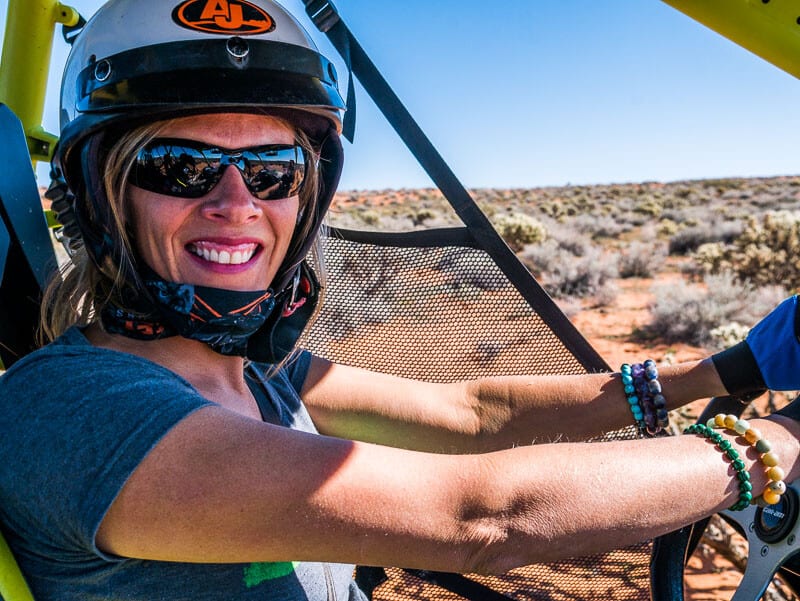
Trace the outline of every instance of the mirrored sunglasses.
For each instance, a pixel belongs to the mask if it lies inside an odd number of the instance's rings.
[[[140,150],[136,157],[129,176],[129,182],[142,189],[160,194],[184,198],[200,198],[209,193],[218,183],[229,165],[235,166],[240,172],[248,189],[253,196],[261,200],[279,200],[298,195],[304,182],[306,157],[302,147],[294,145],[270,145],[232,150],[223,149],[196,141],[166,138],[156,138]]]

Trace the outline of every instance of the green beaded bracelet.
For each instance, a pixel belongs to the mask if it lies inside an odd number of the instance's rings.
[[[750,505],[753,498],[752,491],[751,477],[738,453],[733,447],[730,441],[714,430],[706,425],[702,424],[693,424],[685,429],[684,433],[700,435],[712,441],[717,447],[731,461],[731,466],[735,469],[738,482],[739,496],[738,501],[728,509],[732,511],[740,511],[746,509]]]

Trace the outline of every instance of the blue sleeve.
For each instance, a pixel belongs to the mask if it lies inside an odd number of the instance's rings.
[[[0,507],[5,525],[27,545],[44,545],[53,555],[64,554],[67,561],[79,553],[102,555],[95,545],[95,534],[106,512],[129,477],[147,454],[172,427],[192,412],[211,403],[203,398],[184,380],[160,366],[130,355],[91,347],[74,348],[54,346],[24,358],[0,378],[0,497]]]

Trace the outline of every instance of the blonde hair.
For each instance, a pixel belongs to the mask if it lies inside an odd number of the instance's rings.
[[[72,254],[71,258],[50,281],[43,295],[40,316],[39,343],[44,344],[55,339],[73,325],[85,326],[99,321],[102,309],[112,301],[124,308],[122,293],[124,287],[131,286],[141,292],[142,286],[133,260],[134,255],[125,220],[128,177],[139,151],[162,132],[173,121],[158,121],[131,130],[120,137],[109,150],[103,164],[103,185],[108,204],[109,223],[105,224],[116,248],[116,260],[106,256],[100,266],[96,265],[89,256],[86,248],[82,246]],[[307,156],[305,182],[300,192],[300,209],[303,215],[300,229],[295,233],[286,256],[296,255],[313,228],[319,195],[319,177],[316,151],[305,133],[280,117],[270,116],[282,122],[294,131],[297,144],[305,150]],[[324,264],[320,239],[317,234],[310,250],[318,278],[324,284]],[[97,219],[90,202],[85,200],[89,219]],[[298,256],[291,269],[300,264],[304,257]]]

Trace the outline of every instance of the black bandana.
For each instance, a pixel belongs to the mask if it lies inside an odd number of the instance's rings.
[[[162,279],[149,269],[143,282],[150,298],[127,298],[122,302],[133,310],[124,309],[113,303],[108,303],[100,316],[107,332],[141,340],[154,340],[178,335],[203,342],[219,354],[245,357],[258,362],[277,363],[290,353],[314,310],[317,302],[318,285],[310,268],[304,262],[298,269],[291,285],[276,295],[272,290],[241,292],[169,282]]]

